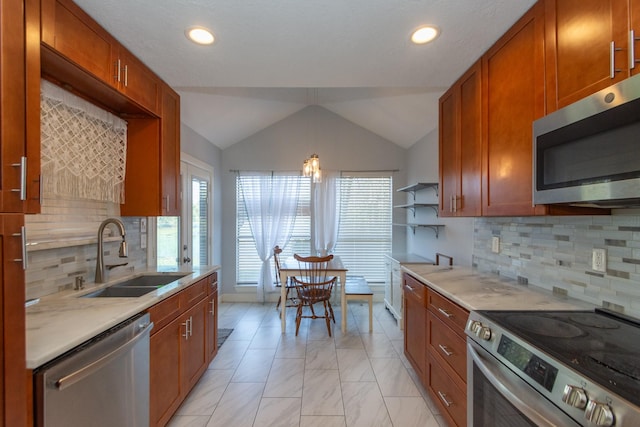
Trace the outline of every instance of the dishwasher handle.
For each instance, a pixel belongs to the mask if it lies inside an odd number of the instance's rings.
[[[140,325],[140,331],[128,341],[116,349],[100,358],[73,372],[61,378],[54,383],[56,388],[61,391],[80,381],[100,369],[111,361],[127,351],[132,347],[141,339],[150,332],[154,325],[152,321],[145,325]]]

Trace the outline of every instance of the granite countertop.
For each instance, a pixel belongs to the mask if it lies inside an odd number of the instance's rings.
[[[596,306],[579,300],[555,294],[542,288],[529,285],[519,285],[515,280],[478,271],[469,267],[453,266],[419,265],[403,265],[402,269],[443,295],[470,311],[476,310],[591,310]]]
[[[385,255],[394,261],[395,261],[402,265],[405,264],[434,264],[434,261],[415,254],[409,253],[389,253]]]
[[[153,269],[139,271],[125,276],[120,276],[105,284],[86,284],[82,291],[63,291],[50,296],[42,297],[38,303],[26,308],[26,360],[27,368],[34,369],[48,362],[110,328],[167,298],[215,271],[219,270],[220,266],[195,267],[157,271]],[[157,273],[177,276],[188,273],[178,280],[140,297],[130,298],[78,298],[80,296],[139,275]]]

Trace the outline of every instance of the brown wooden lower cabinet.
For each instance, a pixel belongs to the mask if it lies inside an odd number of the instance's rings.
[[[455,381],[451,381],[451,376],[447,373],[447,369],[440,364],[435,357],[429,355],[427,359],[427,382],[426,387],[432,399],[440,409],[441,414],[447,421],[450,426],[463,427],[467,425],[466,421],[467,417],[466,393],[466,389],[461,389]]]
[[[408,274],[403,274],[404,314],[403,318],[404,326],[404,353],[407,358],[420,378],[424,381],[426,369],[426,312],[426,292],[427,287]]]
[[[403,273],[404,302],[404,347],[406,356],[448,424],[452,427],[466,427],[466,336],[464,330],[468,318],[469,312],[407,273]]]
[[[217,327],[217,280],[215,292],[211,295],[212,276],[208,276],[168,299],[150,308],[151,318],[155,326],[150,339],[150,426],[165,426],[187,395],[203,374],[212,358],[210,350],[210,337],[217,333],[211,329]]]
[[[207,356],[210,363],[218,352],[217,341],[217,318],[218,296],[218,290],[217,273],[215,273],[211,276],[208,302],[207,325],[206,329],[207,331]]]

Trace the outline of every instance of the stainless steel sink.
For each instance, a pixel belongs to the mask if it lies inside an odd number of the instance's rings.
[[[145,275],[136,277],[123,282],[117,283],[110,287],[151,287],[155,288],[163,286],[167,284],[178,280],[187,274],[179,275],[169,275],[166,274],[162,275]]]
[[[139,297],[151,292],[157,288],[151,287],[124,287],[112,286],[81,296],[83,298],[90,298],[113,297]]]
[[[161,275],[145,275],[136,277],[122,282],[116,283],[110,286],[81,296],[81,298],[123,297],[140,297],[170,283],[178,280],[187,274],[177,275],[171,275],[163,274]]]

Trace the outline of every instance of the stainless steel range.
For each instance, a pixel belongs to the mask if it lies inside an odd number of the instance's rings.
[[[593,311],[476,311],[471,313],[467,324],[468,378],[468,418],[470,427],[491,426],[640,426],[640,321],[603,310]]]

